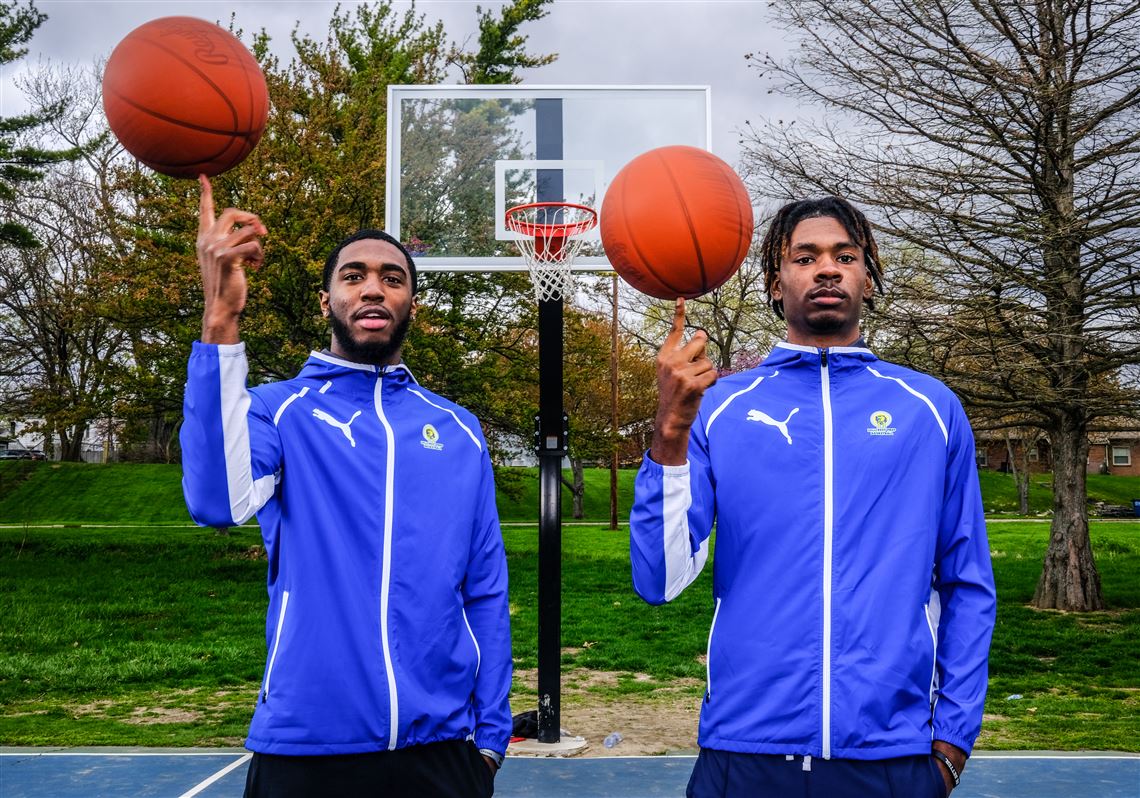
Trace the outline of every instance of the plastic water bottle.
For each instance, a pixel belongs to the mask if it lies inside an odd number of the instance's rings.
[[[608,749],[612,748],[622,741],[623,737],[619,732],[613,732],[606,736],[603,741],[603,746]]]

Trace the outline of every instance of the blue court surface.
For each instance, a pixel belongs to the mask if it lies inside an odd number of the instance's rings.
[[[12,798],[241,798],[249,753],[233,749],[37,749],[0,748],[0,797]],[[978,753],[972,761],[954,798],[1140,798],[1140,756],[1123,754]],[[613,757],[562,759],[510,758],[496,780],[496,795],[500,798],[570,798],[633,798],[682,795],[694,760],[692,756],[661,757]]]

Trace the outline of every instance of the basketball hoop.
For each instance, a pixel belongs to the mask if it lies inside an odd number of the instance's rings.
[[[597,212],[587,206],[561,202],[539,202],[513,207],[506,212],[505,222],[506,228],[524,237],[515,241],[527,265],[537,302],[557,300],[572,292],[573,282],[571,271],[573,261],[584,244],[583,235],[597,224]]]

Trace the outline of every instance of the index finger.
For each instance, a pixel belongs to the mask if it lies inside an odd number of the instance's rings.
[[[666,337],[665,343],[679,345],[684,333],[685,325],[685,298],[679,297],[676,301],[674,314],[670,331]]]
[[[200,235],[204,234],[215,221],[215,215],[214,204],[212,194],[212,187],[206,175],[201,173],[199,180],[201,191],[199,210],[199,226],[198,231]]]

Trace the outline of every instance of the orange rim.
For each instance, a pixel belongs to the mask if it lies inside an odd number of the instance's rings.
[[[505,224],[508,229],[521,235],[550,238],[567,238],[584,233],[593,228],[597,222],[597,212],[588,206],[562,202],[539,202],[515,206],[506,211]],[[569,209],[585,213],[584,218],[564,223],[540,223],[527,220],[523,215],[530,211],[544,210]]]

